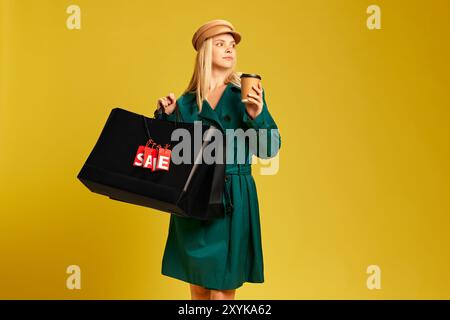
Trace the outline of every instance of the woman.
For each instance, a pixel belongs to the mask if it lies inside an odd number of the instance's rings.
[[[251,162],[247,160],[244,164],[226,163],[224,202],[227,214],[222,218],[206,221],[171,215],[167,240],[162,263],[162,274],[190,283],[191,299],[234,299],[236,289],[246,282],[260,283],[264,282],[263,262],[258,201],[256,187],[251,171]],[[188,87],[178,100],[173,93],[159,99],[155,118],[175,121],[177,107],[183,122],[193,122],[200,119],[204,124],[211,124],[223,131],[227,129],[267,129],[267,149],[264,156],[258,146],[253,154],[260,157],[269,158],[275,156],[281,144],[281,140],[276,125],[267,108],[264,92],[260,84],[254,87],[256,94],[249,94],[247,103],[241,102],[240,74],[234,71],[236,63],[236,45],[241,41],[241,36],[227,20],[212,20],[199,28],[193,36],[192,43],[197,53],[194,72]],[[267,150],[271,149],[271,144],[275,150],[267,154]],[[246,152],[251,149],[246,145]]]

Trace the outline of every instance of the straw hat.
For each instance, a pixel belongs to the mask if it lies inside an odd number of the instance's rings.
[[[199,27],[193,36],[192,41],[193,46],[196,51],[200,48],[203,42],[208,38],[221,34],[226,33],[230,33],[234,38],[237,45],[241,41],[241,37],[240,33],[234,30],[234,26],[228,21],[220,19],[216,19],[208,22]]]

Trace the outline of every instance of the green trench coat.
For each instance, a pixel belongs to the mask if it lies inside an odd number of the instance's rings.
[[[264,282],[264,271],[258,198],[255,182],[251,172],[251,157],[245,157],[245,163],[237,162],[237,156],[235,151],[235,162],[226,163],[225,174],[225,186],[223,200],[226,210],[225,217],[209,221],[170,215],[168,235],[162,261],[161,274],[210,289],[223,290],[239,288],[245,282],[260,283]],[[245,155],[254,154],[260,158],[266,159],[275,156],[281,145],[281,139],[278,130],[269,130],[278,128],[268,110],[265,98],[265,90],[263,90],[263,110],[253,121],[246,112],[245,104],[241,102],[241,89],[233,84],[228,83],[216,107],[212,109],[207,100],[203,100],[202,110],[199,114],[194,91],[186,93],[176,100],[184,122],[202,121],[203,124],[213,125],[225,133],[229,129],[267,129],[266,135],[256,135],[256,144],[250,144],[248,139],[234,140],[235,150],[245,140]],[[170,115],[163,113],[157,116],[158,119],[175,120],[175,112]],[[259,139],[267,139],[267,149],[259,148]]]

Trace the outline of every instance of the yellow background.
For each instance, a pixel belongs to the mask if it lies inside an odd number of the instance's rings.
[[[238,71],[260,73],[270,110],[280,129],[282,140],[279,174],[265,177],[254,170],[260,201],[265,273],[265,284],[246,284],[237,291],[237,299],[375,299],[450,298],[450,263],[449,74],[450,5],[448,1],[314,1],[123,1],[1,0],[0,77],[0,298],[51,299],[190,299],[188,284],[159,274],[170,214],[118,202],[90,192],[76,177],[97,139],[111,109],[117,106],[152,116],[158,98],[172,92],[179,96],[191,77],[195,54],[190,41],[195,30],[206,21],[219,18],[230,20],[243,37],[238,49]],[[66,289],[66,267],[73,264],[81,266],[81,290]],[[68,30],[66,8],[73,3],[81,7],[81,30]],[[366,8],[373,3],[381,7],[381,30],[368,30]],[[381,290],[369,290],[366,286],[368,265],[381,267]]]

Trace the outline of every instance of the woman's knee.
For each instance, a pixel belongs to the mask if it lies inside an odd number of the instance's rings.
[[[231,289],[233,290],[211,290],[211,299],[216,300],[231,300],[235,298],[235,295],[236,289]]]
[[[191,288],[192,291],[196,294],[200,295],[204,295],[209,294],[211,290],[201,286],[193,284],[190,284]]]

